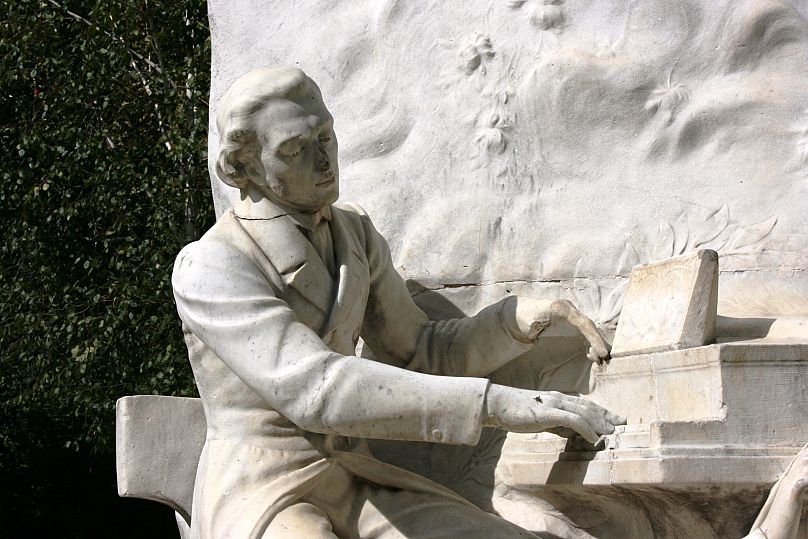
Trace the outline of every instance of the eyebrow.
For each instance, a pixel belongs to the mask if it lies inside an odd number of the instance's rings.
[[[308,139],[309,137],[304,134],[300,133],[302,134],[298,134],[289,136],[285,136],[277,145],[277,147],[280,147],[288,143],[295,141],[299,139]]]
[[[299,131],[293,129],[289,130],[288,134],[285,134],[279,145],[299,139],[311,139],[315,131],[321,131],[325,129],[332,129],[334,121],[332,117],[329,119],[320,123],[314,127]]]
[[[308,140],[312,138],[315,132],[321,131],[327,129],[333,129],[334,119],[330,114],[328,118],[312,126],[306,121],[300,123],[294,122],[285,126],[284,132],[280,139],[279,146],[298,139]],[[310,115],[310,117],[316,115]]]

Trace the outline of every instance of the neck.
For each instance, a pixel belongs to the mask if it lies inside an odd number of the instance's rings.
[[[249,186],[245,189],[240,189],[240,201],[236,204],[240,207],[245,209],[259,204],[265,199],[286,210],[290,213],[315,213],[321,210],[323,206],[313,207],[301,206],[285,200],[278,196],[268,188],[264,186],[260,186],[250,182]]]

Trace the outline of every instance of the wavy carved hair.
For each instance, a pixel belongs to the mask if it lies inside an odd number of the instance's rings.
[[[319,90],[313,82],[302,70],[292,67],[259,67],[238,78],[223,95],[216,116],[216,120],[219,136],[219,155],[216,164],[216,172],[219,179],[228,185],[238,188],[245,188],[252,178],[264,176],[260,156],[261,150],[254,122],[255,115],[271,101],[281,99],[296,100],[312,93],[319,95]]]

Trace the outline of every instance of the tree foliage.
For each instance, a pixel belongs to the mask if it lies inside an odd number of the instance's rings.
[[[184,244],[197,238],[213,221],[205,156],[210,45],[205,1],[26,0],[5,3],[0,28],[0,231],[0,476],[36,485],[36,458],[66,450],[102,458],[114,449],[114,404],[117,397],[130,394],[192,395],[195,391],[169,284],[173,259]]]

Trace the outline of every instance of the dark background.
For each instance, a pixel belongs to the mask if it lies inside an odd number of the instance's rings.
[[[117,497],[114,457],[114,408],[116,399],[127,394],[196,395],[170,287],[173,259],[183,245],[198,238],[214,220],[206,163],[210,44],[205,1],[24,0],[4,3],[0,23],[0,281],[0,537],[178,537],[171,510],[156,503]]]

